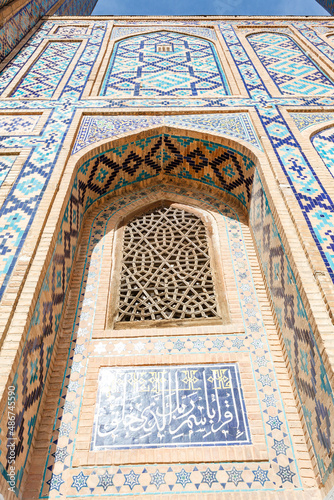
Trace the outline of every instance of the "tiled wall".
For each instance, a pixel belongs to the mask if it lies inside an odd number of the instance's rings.
[[[330,128],[313,136],[314,152],[300,137],[308,127],[323,126],[333,118],[334,103],[331,66],[334,60],[333,48],[324,38],[324,32],[334,26],[332,20],[209,20],[140,20],[137,30],[135,20],[115,19],[113,31],[109,20],[95,21],[88,19],[65,21],[50,18],[0,74],[0,184],[19,151],[25,151],[28,157],[18,176],[11,180],[10,192],[0,209],[1,328],[4,333],[2,355],[11,361],[5,364],[0,361],[0,374],[5,382],[13,362],[10,380],[17,388],[17,492],[21,483],[38,419],[39,409],[62,313],[65,294],[84,213],[95,200],[109,193],[124,194],[164,178],[176,184],[197,186],[220,197],[229,196],[230,203],[245,211],[250,208],[250,222],[283,340],[320,480],[324,484],[332,484],[333,409],[332,372],[326,349],[319,346],[314,327],[313,312],[301,298],[305,292],[296,285],[298,272],[288,258],[289,246],[278,233],[274,197],[264,192],[259,173],[254,177],[255,165],[268,160],[279,182],[289,188],[292,201],[288,208],[297,222],[295,234],[303,234],[310,262],[315,262],[328,283],[323,290],[327,308],[331,308],[330,288],[334,280],[334,241],[333,197],[330,172],[333,161],[333,140]],[[92,147],[129,134],[142,134],[119,141],[116,147],[103,146],[79,164],[69,188],[59,190],[60,204],[68,204],[57,230],[56,246],[50,243],[50,258],[43,267],[46,251],[40,255],[40,277],[24,302],[27,312],[34,296],[35,305],[15,330],[11,312],[25,282],[29,265],[67,161],[74,170],[75,161]],[[139,72],[137,41],[183,42],[185,48],[180,71],[168,54],[168,71],[162,69],[162,56],[158,58],[155,84]],[[1,404],[1,439],[0,468],[6,478],[6,406],[4,398]],[[220,478],[220,485],[231,483],[238,487],[241,469],[221,473],[210,469],[205,478]],[[196,483],[194,472],[186,469],[170,472],[168,485]],[[145,486],[146,478],[136,480],[137,472],[126,470],[121,472],[125,487]],[[118,64],[118,51],[128,54],[132,42],[136,47],[133,68]],[[63,478],[48,471],[43,488],[60,490]],[[107,36],[117,43],[112,56],[106,61],[103,46]],[[249,473],[259,488],[266,484],[266,473],[262,470]],[[72,494],[84,487],[86,475],[83,471],[73,483]],[[12,338],[20,339],[24,330],[23,346],[14,360]],[[297,471],[290,476],[284,468],[281,482],[296,485]],[[64,3],[58,13],[75,13],[75,3]],[[161,483],[167,471],[153,471],[155,484]],[[198,74],[198,66],[203,72],[203,58],[211,60],[204,70],[210,77]],[[101,481],[111,481],[106,470],[100,470]],[[179,82],[186,65],[188,70],[186,82]],[[152,86],[144,92],[140,84],[144,81]],[[12,46],[10,42],[2,51],[6,55]],[[315,163],[316,149],[323,160]],[[293,39],[287,36],[287,29],[293,33]],[[267,31],[259,35],[259,26]],[[159,130],[142,132],[157,126]],[[83,3],[78,8],[89,9]]]

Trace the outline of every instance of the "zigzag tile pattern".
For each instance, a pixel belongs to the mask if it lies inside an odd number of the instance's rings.
[[[330,453],[333,425],[332,416],[334,405],[333,394],[323,361],[299,291],[295,277],[271,211],[258,173],[255,173],[250,220],[268,287],[283,336],[284,342],[304,415],[309,434],[312,439],[321,475],[326,479],[333,467],[334,461]]]
[[[334,127],[331,127],[320,132],[312,137],[312,143],[321,158],[324,162],[327,168],[334,178]]]
[[[333,83],[313,62],[290,37],[282,34],[272,33],[261,33],[248,36],[248,40],[272,79],[282,94],[289,95],[333,95],[334,91]]]
[[[177,97],[196,96],[220,96],[229,94],[227,82],[215,49],[212,43],[200,38],[162,31],[133,37],[117,43],[101,91],[101,95],[112,97],[136,97],[173,96]],[[167,44],[170,48],[170,52],[159,52],[159,45]]]
[[[34,64],[30,69],[28,74],[23,78],[15,90],[10,97],[25,98],[37,98],[42,97],[46,99],[51,98],[60,81],[64,75],[77,51],[79,47],[79,42],[50,42]]]

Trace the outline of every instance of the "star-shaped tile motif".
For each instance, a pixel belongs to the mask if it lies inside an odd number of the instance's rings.
[[[228,482],[233,482],[236,487],[239,483],[244,481],[242,477],[242,471],[238,471],[234,466],[231,470],[232,471],[226,471],[228,475]]]
[[[206,483],[211,488],[213,483],[218,481],[216,477],[217,473],[217,471],[212,471],[211,469],[207,468],[206,471],[202,472],[201,471],[202,477],[202,483]]]
[[[78,381],[70,381],[68,385],[68,391],[71,392],[76,392],[80,386]]]
[[[89,479],[89,475],[85,475],[81,470],[80,473],[77,475],[73,476],[73,481],[71,486],[75,488],[79,492],[82,488],[87,487],[88,487],[87,482],[88,477]]]
[[[259,382],[261,383],[263,387],[266,386],[271,386],[271,384],[273,381],[273,379],[268,375],[261,375],[259,378]]]
[[[158,490],[162,484],[166,484],[165,479],[164,481],[165,473],[160,473],[159,470],[156,470],[153,474],[149,474],[151,475],[151,480],[150,484],[151,484],[155,485]]]
[[[173,348],[179,350],[177,351],[181,351],[184,348],[185,344],[185,342],[184,342],[179,339],[176,339],[178,340],[174,343]]]
[[[295,474],[290,470],[290,466],[288,465],[285,467],[284,467],[280,465],[279,468],[279,472],[276,474],[281,478],[282,482],[282,483],[287,482],[293,483],[293,479],[292,479]]]
[[[51,479],[47,481],[48,486],[49,484],[49,489],[50,491],[54,490],[59,491],[60,486],[65,482],[62,478],[62,473],[58,474],[52,474]]]
[[[105,492],[108,488],[109,487],[114,485],[113,480],[114,475],[111,475],[107,472],[109,471],[105,471],[103,475],[98,475],[99,481],[97,487],[102,487]]]
[[[65,414],[69,413],[72,414],[76,406],[74,401],[66,401],[63,408],[63,413]]]
[[[66,423],[62,422],[60,427],[59,430],[59,436],[62,437],[62,436],[69,437],[70,433],[72,430],[71,423]]]
[[[106,346],[101,342],[99,342],[94,348],[94,352],[100,355],[101,354],[105,352],[106,350]]]
[[[220,350],[224,345],[224,343],[220,338],[216,338],[213,342],[212,348]]]
[[[239,349],[240,348],[244,346],[244,341],[241,339],[237,337],[238,338],[233,339],[232,342],[232,347]]]
[[[125,350],[126,344],[125,344],[122,342],[117,342],[119,343],[115,344],[114,349],[118,354],[120,354]]]
[[[266,395],[263,401],[266,405],[267,409],[269,407],[275,407],[277,406],[276,401],[277,401],[274,395]]]
[[[139,480],[140,474],[136,474],[132,469],[129,474],[124,474],[125,479],[124,484],[129,486],[131,490],[137,485],[141,485],[140,484]]]
[[[191,482],[190,478],[191,472],[186,472],[184,468],[182,468],[182,470],[178,473],[176,472],[177,479],[176,483],[179,484],[180,484],[185,488],[188,483],[192,483]]]
[[[200,350],[204,349],[205,345],[204,347],[204,341],[203,341],[199,339],[195,339],[197,340],[193,342],[193,348],[196,349]]]
[[[286,455],[286,450],[290,447],[284,444],[284,439],[280,440],[278,440],[274,439],[274,444],[272,447],[272,449],[274,449],[276,453],[276,456],[282,454]]]
[[[269,420],[267,422],[268,426],[269,424],[271,428],[271,430],[278,429],[279,431],[283,423],[279,418],[278,416],[273,416],[275,417],[269,416]]]
[[[265,357],[266,356],[260,356],[262,357],[257,356],[255,360],[255,361],[258,365],[259,367],[263,367],[263,366],[265,367],[268,363],[268,362]]]
[[[54,456],[55,460],[55,462],[60,462],[64,463],[65,460],[69,454],[67,451],[67,447],[66,446],[64,447],[57,447],[56,451],[52,455]]]
[[[85,344],[76,344],[76,348],[75,346],[74,352],[76,355],[79,354],[83,354],[83,353],[85,350]]]
[[[165,348],[165,345],[163,341],[162,340],[158,340],[154,345],[155,349],[159,352]]]
[[[268,471],[266,470],[261,469],[261,468],[262,467],[258,466],[257,470],[253,471],[254,477],[254,482],[260,482],[263,487],[266,481],[269,481],[268,475]]]

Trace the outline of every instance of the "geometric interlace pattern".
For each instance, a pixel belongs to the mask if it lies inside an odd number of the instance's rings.
[[[249,36],[248,40],[262,63],[277,86],[282,94],[323,95],[332,95],[334,91],[333,83],[313,62],[293,40],[288,36],[275,33],[261,33]]]
[[[117,319],[119,322],[198,319],[218,317],[205,227],[201,219],[193,214],[180,209],[166,206],[155,209],[132,220],[125,228],[123,247],[123,261],[121,275],[119,307]]]
[[[197,37],[168,32],[159,32],[136,36],[117,43],[100,95],[119,97],[148,97],[171,96],[175,97],[198,96],[222,96],[230,94],[224,73],[214,46],[211,42]],[[159,51],[160,44],[168,44],[171,50],[164,52]]]

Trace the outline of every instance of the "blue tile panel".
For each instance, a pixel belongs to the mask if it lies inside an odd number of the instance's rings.
[[[332,81],[328,78],[290,37],[286,35],[275,33],[261,33],[248,36],[248,40],[257,55],[281,93],[287,95],[333,95],[334,89]]]
[[[293,25],[295,29],[297,29],[305,39],[317,49],[324,55],[325,55],[327,59],[333,63],[334,61],[334,47],[329,43],[325,41],[319,36],[317,32],[315,32],[319,30],[319,27],[316,31],[313,26],[310,26],[306,23],[294,23]],[[327,30],[328,32],[328,27]]]
[[[72,333],[68,343],[69,348],[60,396],[40,492],[40,498],[48,498],[52,492],[62,495],[66,487],[65,476],[70,477],[72,482],[67,494],[73,496],[88,494],[92,497],[103,495],[142,495],[154,493],[208,492],[257,491],[280,491],[301,489],[299,473],[281,395],[277,385],[275,370],[257,298],[242,232],[242,227],[234,210],[218,198],[204,194],[201,199],[207,207],[223,215],[228,246],[231,257],[246,333],[242,335],[201,335],[174,337],[164,336],[156,338],[144,337],[137,339],[92,339],[93,315],[98,298],[99,281],[102,275],[103,242],[110,218],[121,209],[139,200],[152,200],[152,195],[160,189],[153,187],[140,191],[133,191],[127,196],[121,196],[102,208],[92,223],[89,240],[86,251],[86,261]],[[130,356],[142,356],[144,352],[156,357],[176,355],[190,356],[196,353],[240,354],[248,357],[253,368],[253,380],[256,385],[259,397],[259,406],[267,436],[268,462],[254,463],[240,461],[236,463],[182,464],[98,467],[72,467],[72,458],[76,448],[77,425],[81,416],[88,359],[98,358],[103,354],[125,359]],[[74,253],[71,246],[76,243],[81,219],[78,215],[80,182],[78,177],[75,181],[58,238],[54,256],[44,281],[29,338],[34,338],[41,320],[50,334],[45,336],[44,347],[50,343],[49,337],[57,331],[62,304],[60,301],[50,305],[45,323],[39,312],[45,310],[44,304],[49,302],[51,288],[58,298],[67,287],[68,272],[64,273],[65,281],[53,280],[59,271],[70,268]],[[186,205],[199,195],[180,187],[163,189],[167,197],[172,193],[182,196]],[[27,363],[40,360],[40,344],[36,342],[34,352],[28,354]],[[38,385],[36,381],[29,382],[28,378],[28,392]],[[82,172],[88,179],[92,171],[90,167]]]
[[[334,422],[332,416],[334,412],[334,400],[333,391],[326,373],[326,369],[303,303],[294,274],[273,216],[258,173],[256,173],[254,179],[250,220],[258,251],[277,318],[282,334],[306,424],[323,483],[333,470],[334,458],[331,453],[331,441],[334,430]]]
[[[319,113],[315,112],[294,112],[289,114],[294,121],[298,129],[302,131],[317,124],[320,124],[332,121],[334,121],[334,113],[327,113],[323,112]]]
[[[79,42],[50,42],[34,64],[31,67],[28,72],[11,95],[11,97],[24,98],[38,98],[43,97],[45,100],[51,98],[58,85],[68,68],[79,47]]]
[[[124,115],[112,117],[100,116],[85,116],[82,121],[72,152],[74,154],[83,148],[102,140],[114,137],[114,136],[157,126],[174,126],[180,128],[184,127],[196,130],[228,135],[237,139],[241,139],[262,150],[262,147],[247,113],[223,113],[225,114],[195,115],[150,116],[128,116]]]
[[[99,377],[97,399],[91,449],[95,451],[102,450],[111,450],[211,446],[238,445],[251,444],[249,426],[243,397],[238,364],[224,364],[208,365],[184,365],[169,367],[152,366],[131,368],[101,368]]]
[[[0,187],[1,187],[12,167],[17,157],[16,155],[6,156],[8,155],[1,155],[0,153]]]
[[[211,42],[195,37],[162,31],[160,32],[138,35],[117,43],[108,68],[106,77],[101,90],[101,95],[112,97],[144,97],[167,96],[183,97],[192,96],[223,96],[229,94],[227,82],[215,49]],[[168,44],[171,52],[159,52],[160,44]]]
[[[334,127],[330,128],[326,129],[313,136],[311,140],[313,144],[319,155],[324,162],[327,168],[334,178]]]

